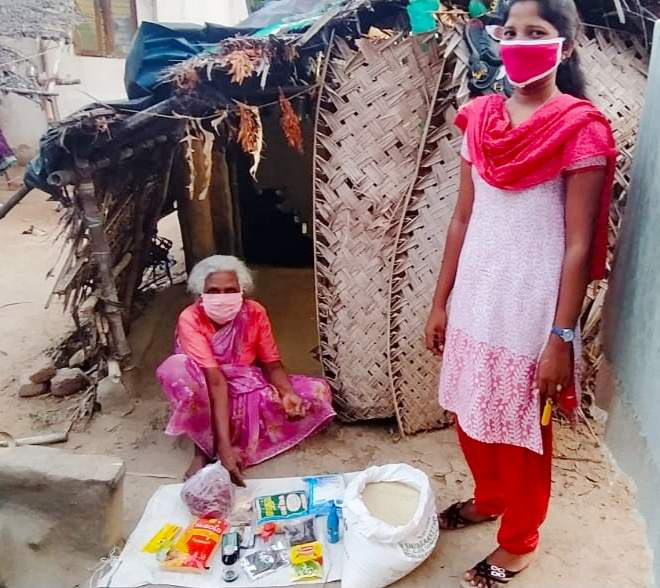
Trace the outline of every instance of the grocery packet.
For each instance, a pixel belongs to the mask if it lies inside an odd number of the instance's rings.
[[[216,550],[221,543],[223,534],[227,532],[229,528],[227,521],[220,519],[214,519],[198,518],[193,524],[188,527],[178,542],[168,553],[165,560],[161,565],[162,570],[177,572],[187,572],[202,573],[210,568],[210,562]]]

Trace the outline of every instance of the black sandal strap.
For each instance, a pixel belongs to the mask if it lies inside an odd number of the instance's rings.
[[[488,588],[493,588],[496,584],[505,585],[509,583],[512,579],[520,573],[520,571],[514,572],[490,563],[485,558],[473,568],[475,572],[474,580],[485,580]]]
[[[439,519],[446,525],[445,530],[455,530],[462,529],[469,526],[493,521],[497,519],[495,516],[479,521],[470,520],[462,516],[462,511],[465,506],[473,502],[473,500],[472,499],[465,501],[460,501],[453,504],[439,515]]]
[[[470,501],[460,501],[451,505],[444,511],[440,514],[441,521],[446,525],[446,529],[451,530],[457,530],[473,524],[473,522],[465,518],[461,514],[462,510]]]

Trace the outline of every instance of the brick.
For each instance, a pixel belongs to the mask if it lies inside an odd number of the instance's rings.
[[[28,374],[30,380],[34,383],[38,384],[47,382],[55,376],[57,370],[52,360],[46,357],[42,357],[36,361]]]
[[[19,381],[18,396],[20,397],[27,398],[42,395],[48,392],[48,382],[40,383],[36,383],[32,381],[28,375],[23,375]]]
[[[77,393],[88,386],[89,380],[82,370],[75,368],[60,368],[51,381],[51,393],[55,396],[62,397]]]

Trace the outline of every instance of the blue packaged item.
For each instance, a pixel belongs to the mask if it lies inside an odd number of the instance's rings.
[[[304,481],[308,484],[309,513],[316,516],[327,516],[330,512],[331,506],[334,502],[343,500],[345,489],[345,484],[343,476],[339,474],[332,474],[305,478]]]
[[[327,517],[327,539],[330,544],[335,544],[339,542],[340,538],[339,514],[337,506],[334,500],[331,504],[329,513]]]

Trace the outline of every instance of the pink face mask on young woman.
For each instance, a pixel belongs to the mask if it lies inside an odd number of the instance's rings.
[[[538,40],[504,40],[500,42],[500,56],[509,79],[514,86],[523,87],[546,77],[558,68],[561,62],[564,38],[558,38]]]
[[[243,304],[243,293],[205,293],[201,295],[203,309],[209,318],[219,325],[223,325],[232,321],[238,314]]]

